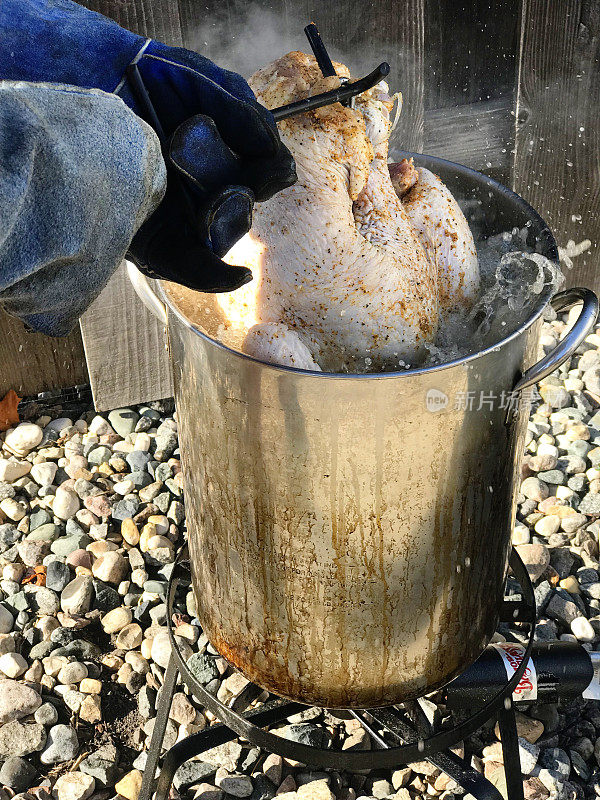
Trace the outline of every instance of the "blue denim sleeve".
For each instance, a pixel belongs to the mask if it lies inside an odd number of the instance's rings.
[[[161,202],[166,185],[165,168],[156,134],[117,97],[103,92],[62,85],[0,81],[0,304],[9,313],[21,319],[29,328],[53,336],[67,335],[86,308],[96,298],[124,256],[135,232]]]
[[[88,88],[99,88],[113,93],[122,80],[125,69],[144,45],[146,39],[120,27],[117,23],[70,0],[0,0],[0,79],[68,84]]]

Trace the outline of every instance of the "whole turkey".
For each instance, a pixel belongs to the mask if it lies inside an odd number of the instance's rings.
[[[384,82],[356,98],[352,108],[337,103],[279,122],[280,136],[296,158],[298,182],[255,208],[252,230],[227,256],[232,263],[241,263],[251,249],[255,285],[251,290],[255,318],[242,346],[245,352],[262,360],[312,370],[333,372],[398,369],[398,364],[418,362],[426,343],[432,341],[446,312],[471,305],[479,286],[477,255],[469,227],[457,203],[443,183],[427,169],[416,169],[410,161],[388,166],[388,146],[394,100]],[[350,77],[346,65],[335,63],[337,77],[323,77],[313,56],[293,51],[255,73],[249,81],[259,101],[271,109],[339,86],[339,77]]]

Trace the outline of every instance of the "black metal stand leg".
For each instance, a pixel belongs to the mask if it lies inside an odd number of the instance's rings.
[[[470,763],[461,758],[451,751],[442,751],[426,756],[425,760],[437,767],[451,778],[468,793],[478,800],[502,800],[502,794],[484,776],[471,767]],[[396,709],[388,708],[382,708],[368,712],[369,716],[381,726],[403,741],[412,742],[418,741],[419,736],[410,724],[402,718]],[[379,737],[365,719],[365,712],[352,713],[361,722],[371,735],[375,734],[375,739],[379,741],[380,745],[386,747],[385,741]],[[427,732],[423,727],[429,728],[427,720],[422,719],[423,725],[419,725],[421,736],[426,736]]]
[[[177,743],[166,753],[156,788],[155,800],[167,800],[177,770],[183,763],[205,751],[236,738],[237,734],[231,729],[219,722],[210,728],[192,735]],[[276,700],[261,707],[248,712],[243,716],[254,721],[257,725],[264,726],[275,724],[282,721],[291,715],[307,708],[302,704]],[[142,800],[141,793],[138,800]]]
[[[508,708],[501,709],[498,716],[504,764],[504,769],[507,787],[508,800],[524,800],[524,793],[518,742],[518,738],[515,714],[511,703]]]
[[[149,747],[138,800],[150,800],[155,780],[156,767],[160,758],[164,736],[170,712],[175,685],[178,677],[178,672],[175,659],[171,654],[164,676],[163,685],[161,691],[161,701],[157,713]]]

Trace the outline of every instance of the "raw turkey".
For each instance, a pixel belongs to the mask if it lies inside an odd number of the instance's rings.
[[[249,263],[243,256],[252,250],[254,320],[243,345],[244,352],[265,361],[318,371],[367,371],[395,369],[402,363],[416,363],[424,352],[424,345],[435,338],[441,314],[472,302],[478,287],[477,258],[471,233],[456,201],[437,177],[407,161],[388,166],[388,145],[394,101],[383,83],[356,98],[353,109],[338,103],[281,121],[278,127],[282,139],[295,156],[299,182],[255,207],[252,231],[228,255],[232,263]],[[337,77],[323,78],[313,57],[294,51],[255,73],[249,82],[260,102],[271,108],[338,87],[340,77],[350,77],[347,67],[336,62]]]

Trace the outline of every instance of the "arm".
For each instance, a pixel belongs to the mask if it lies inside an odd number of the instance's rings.
[[[5,82],[0,82],[0,304],[34,330],[50,335],[65,335],[98,294],[123,258],[135,232],[162,200],[166,181],[165,168],[157,138],[151,128],[138,118],[118,97],[99,91],[58,85]]]
[[[224,264],[220,257],[250,228],[254,201],[263,201],[296,179],[292,156],[282,144],[272,114],[258,103],[243,77],[223,69],[197,53],[135,35],[114,22],[69,0],[0,0],[0,79],[53,82],[117,92],[134,112],[154,125],[134,90],[127,73],[127,66],[135,63],[152,100],[165,141],[163,150],[169,173],[166,197],[158,210],[132,241],[129,253],[138,266],[151,275],[163,277],[203,291],[227,291],[238,287],[252,278],[249,269]],[[178,177],[187,182],[193,209],[189,214]]]

